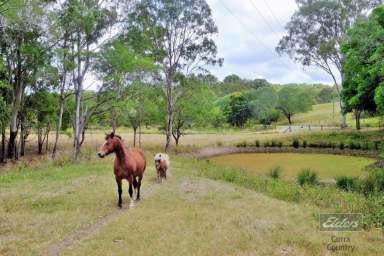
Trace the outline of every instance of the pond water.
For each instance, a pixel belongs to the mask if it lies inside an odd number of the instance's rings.
[[[316,171],[320,179],[328,179],[343,175],[359,177],[363,172],[364,167],[375,162],[375,159],[360,157],[325,154],[310,154],[288,153],[252,153],[246,154],[242,154],[233,154],[214,157],[209,159],[214,163],[225,166],[244,169],[249,173],[257,175],[267,175],[271,169],[278,167],[282,167],[282,178],[289,180],[294,180],[297,178],[297,174],[304,168],[309,168],[314,171]]]

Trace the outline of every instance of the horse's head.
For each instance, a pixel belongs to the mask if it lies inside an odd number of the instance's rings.
[[[101,159],[102,158],[114,152],[115,152],[116,149],[118,145],[120,145],[121,136],[116,135],[112,132],[111,134],[107,134],[105,138],[105,142],[104,143],[101,147],[98,153],[98,155]]]

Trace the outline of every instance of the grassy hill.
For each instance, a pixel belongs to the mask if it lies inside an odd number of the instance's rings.
[[[76,164],[62,162],[48,163],[38,168],[21,168],[17,171],[8,172],[0,176],[0,219],[0,255],[125,255],[133,253],[137,255],[328,255],[327,245],[331,243],[332,235],[345,236],[350,238],[355,251],[347,255],[381,255],[381,246],[384,240],[374,231],[369,231],[331,234],[318,231],[317,217],[319,212],[328,211],[312,204],[282,201],[269,196],[274,193],[288,195],[285,186],[271,184],[272,191],[264,194],[246,188],[252,185],[241,185],[243,178],[234,183],[221,181],[220,170],[211,164],[184,158],[172,158],[171,176],[165,184],[155,184],[155,171],[151,162],[148,167],[142,188],[143,201],[131,204],[127,197],[127,184],[123,188],[123,210],[116,208],[116,187],[112,171],[112,158]],[[334,195],[339,194],[335,189],[330,192],[324,191],[324,200],[318,198],[319,202],[325,202]],[[310,189],[292,193],[295,197],[307,194],[320,195]],[[355,195],[346,195],[345,199],[354,200]],[[233,180],[224,171],[225,180]],[[264,188],[269,183],[262,182]]]
[[[329,103],[321,104],[314,105],[312,110],[306,113],[297,114],[293,118],[293,123],[298,125],[301,124],[322,125],[329,126],[339,126],[341,117],[339,104],[337,102],[333,103]],[[361,123],[362,127],[374,127],[383,126],[384,122],[378,117],[366,117],[361,119]],[[348,113],[347,118],[347,122],[348,126],[353,127],[355,126],[355,122],[354,117],[352,113]],[[280,120],[280,124],[287,124],[287,121],[284,119]]]

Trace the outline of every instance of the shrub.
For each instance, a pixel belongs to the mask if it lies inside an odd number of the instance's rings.
[[[369,146],[368,142],[365,142],[362,146],[361,148],[364,150],[369,150]]]
[[[240,142],[236,144],[236,147],[243,148],[247,147],[247,142],[245,141],[241,142]]]
[[[272,178],[274,179],[278,179],[282,176],[281,175],[283,169],[279,166],[276,166],[278,167],[275,167],[270,170],[268,175]]]
[[[338,177],[336,177],[336,185],[339,189],[347,191],[358,191],[359,187],[358,180],[356,177],[340,176]]]
[[[354,143],[353,141],[350,141],[348,145],[349,149],[353,149],[351,150],[356,149],[360,149],[361,148],[360,143],[356,142],[358,143]]]
[[[340,142],[339,144],[339,148],[340,150],[344,150],[345,146],[343,142]]]
[[[299,145],[299,140],[295,138],[294,140],[293,138],[292,147],[297,148],[299,148],[300,144]]]
[[[307,147],[307,141],[305,139],[302,144],[302,147],[305,148]]]
[[[277,146],[277,142],[273,140],[271,142],[271,147],[276,147]]]
[[[320,142],[319,145],[320,148],[326,148],[327,147],[327,143],[323,142]]]
[[[279,148],[282,148],[283,144],[282,142],[278,142],[277,145]]]
[[[317,173],[308,168],[307,169],[303,169],[298,175],[297,179],[298,183],[300,186],[309,185],[314,185],[318,184],[318,178]]]
[[[374,141],[374,148],[375,150],[379,150],[380,146],[380,141]]]
[[[264,142],[263,146],[266,147],[270,147],[270,142]]]
[[[314,148],[320,147],[319,146],[319,145],[315,143],[311,143],[310,142],[309,147]]]
[[[260,147],[260,143],[259,140],[256,140],[255,142],[255,146],[258,147]]]
[[[383,193],[384,191],[384,169],[374,169],[368,171],[368,175],[360,181],[361,185],[361,192],[366,195],[371,194],[379,193]]]

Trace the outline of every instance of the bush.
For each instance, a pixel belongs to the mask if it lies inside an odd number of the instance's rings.
[[[277,146],[277,142],[273,140],[271,142],[271,147],[276,147]]]
[[[318,178],[317,173],[308,168],[307,169],[303,169],[298,175],[297,179],[298,183],[300,186],[309,185],[314,185],[318,184]]]
[[[236,147],[243,148],[247,147],[247,142],[245,141],[241,142],[240,142],[236,144]]]
[[[270,147],[270,143],[268,142],[264,142],[263,146],[266,147]]]
[[[355,149],[360,149],[361,148],[360,143],[357,142],[357,143],[352,142],[354,141],[350,141],[348,145],[348,148],[352,150]]]
[[[307,141],[305,139],[302,144],[302,147],[305,148],[307,147]]]
[[[297,148],[299,148],[300,144],[298,139],[293,139],[292,146],[292,147]]]
[[[369,146],[368,142],[365,142],[362,146],[361,148],[364,150],[369,150]]]
[[[327,148],[328,144],[327,146],[327,143],[323,142],[320,142],[319,145],[320,148]]]
[[[343,142],[340,142],[339,144],[339,148],[340,150],[344,150],[345,146]]]
[[[361,185],[360,186],[361,192],[366,195],[371,194],[379,193],[383,193],[384,191],[384,169],[374,169],[368,171],[368,175],[360,181]]]
[[[374,148],[375,150],[379,150],[380,148],[380,141],[374,141]]]
[[[277,145],[279,148],[282,148],[283,144],[282,142],[278,142]]]
[[[260,147],[260,143],[259,140],[256,140],[255,142],[255,146],[258,147]]]
[[[278,167],[275,167],[270,170],[268,175],[272,178],[275,179],[279,179],[281,176],[281,174],[283,170],[280,166],[276,166]]]
[[[314,148],[320,147],[319,146],[319,145],[315,143],[311,143],[310,142],[309,147]]]
[[[336,185],[339,189],[347,191],[358,191],[359,187],[358,180],[356,177],[340,176],[338,177],[336,177]]]

